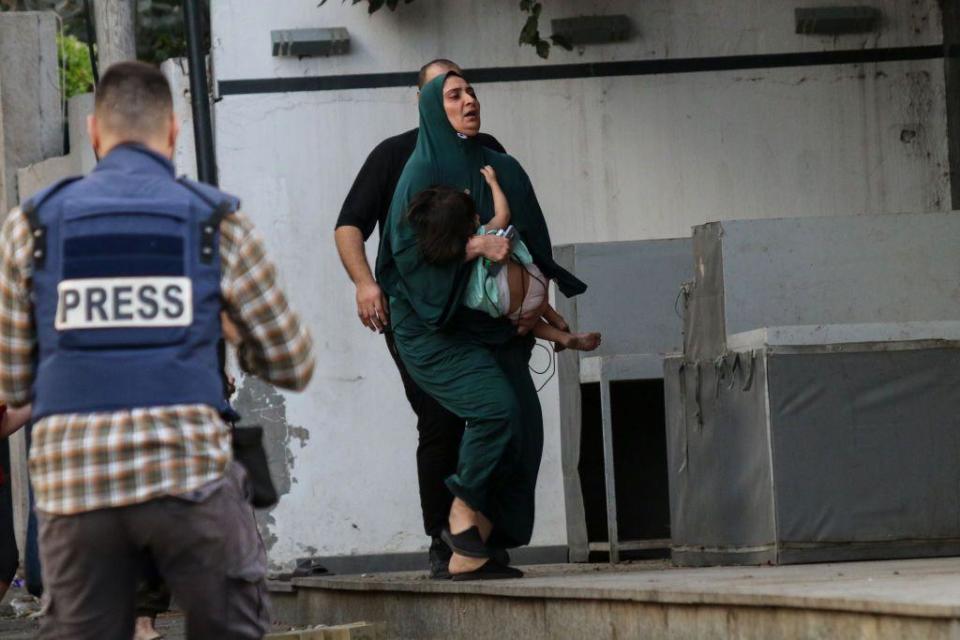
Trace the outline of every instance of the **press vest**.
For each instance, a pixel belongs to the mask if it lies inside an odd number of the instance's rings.
[[[34,417],[68,413],[84,413],[187,404],[204,404],[218,409],[225,403],[216,345],[221,336],[219,222],[239,206],[236,199],[206,185],[174,179],[172,165],[164,158],[136,145],[123,145],[111,151],[86,178],[64,180],[28,201],[23,208],[34,234],[33,300],[38,346],[33,408]]]

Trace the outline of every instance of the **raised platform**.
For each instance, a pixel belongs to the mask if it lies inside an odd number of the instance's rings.
[[[733,638],[744,640],[779,638],[957,639],[960,635],[960,558],[932,559],[768,567],[676,569],[661,561],[616,565],[554,565],[531,567],[523,580],[480,582],[429,581],[422,573],[384,574],[294,579],[293,584],[274,584],[271,592],[279,618],[298,624],[337,624],[357,620],[384,621],[390,638],[498,639],[635,638],[658,640]]]

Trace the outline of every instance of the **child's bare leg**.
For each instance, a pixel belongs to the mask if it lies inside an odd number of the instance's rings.
[[[542,319],[533,327],[532,331],[535,337],[559,344],[562,344],[570,334],[552,326]]]
[[[572,333],[558,329],[541,319],[534,327],[533,330],[535,337],[542,339],[547,340],[571,349],[586,351],[591,351],[596,349],[601,343],[601,334],[596,332],[586,333]]]
[[[543,316],[547,323],[556,328],[562,331],[570,331],[569,326],[563,317],[549,304],[547,304],[543,312]]]

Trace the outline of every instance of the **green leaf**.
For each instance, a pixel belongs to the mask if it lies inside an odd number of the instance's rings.
[[[368,9],[368,13],[372,14],[384,6],[385,0],[368,0],[369,4]]]
[[[538,21],[535,16],[530,16],[527,20],[522,29],[519,38],[519,44],[529,44],[534,45],[539,41]]]
[[[544,40],[540,40],[536,45],[536,50],[539,57],[545,59],[549,57],[550,47],[550,43]]]
[[[538,2],[538,3],[534,4],[532,9],[532,13],[533,17],[539,19],[542,11],[542,4]]]
[[[526,12],[530,11],[534,0],[520,0],[520,7],[521,11]]]
[[[93,87],[93,81],[92,70],[87,46],[72,35],[57,37],[59,61],[64,73],[64,89],[67,99],[75,95],[92,91]]]

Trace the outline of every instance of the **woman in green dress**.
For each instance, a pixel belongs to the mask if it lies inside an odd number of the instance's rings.
[[[463,307],[462,296],[469,274],[469,262],[480,256],[499,261],[507,258],[506,241],[492,236],[476,236],[465,247],[463,260],[444,265],[428,264],[419,253],[416,235],[406,216],[410,203],[420,191],[439,184],[462,190],[473,198],[482,223],[493,215],[491,193],[479,169],[487,164],[494,168],[513,212],[512,223],[528,247],[536,265],[567,296],[583,293],[587,286],[554,262],[548,230],[529,179],[515,158],[484,148],[473,140],[480,128],[479,104],[470,85],[455,71],[437,77],[422,88],[419,104],[420,130],[416,149],[408,161],[397,186],[383,234],[376,272],[381,288],[389,295],[391,324],[398,351],[408,371],[418,385],[466,423],[457,469],[445,482],[455,497],[445,539],[455,552],[449,566],[454,579],[517,577],[522,574],[489,559],[490,549],[511,548],[529,543],[534,523],[534,494],[543,445],[542,413],[528,366],[533,338],[520,335],[512,322]]]

